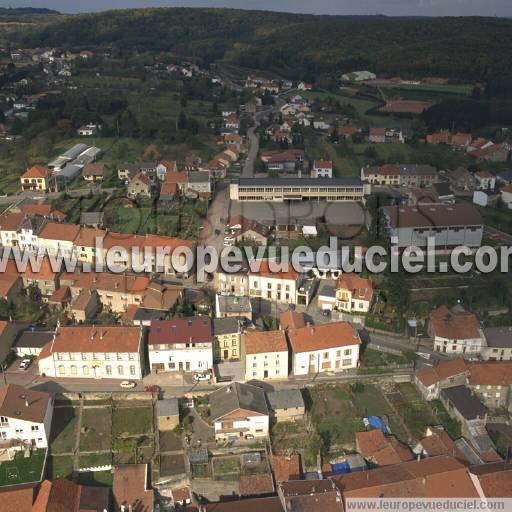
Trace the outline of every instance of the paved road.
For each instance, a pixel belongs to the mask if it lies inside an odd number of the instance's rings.
[[[497,235],[500,237],[499,244],[500,245],[512,246],[512,235],[491,227],[489,226],[485,226],[484,229],[484,236],[489,237],[492,235]]]
[[[254,125],[248,129],[247,134],[249,141],[249,150],[245,164],[240,177],[247,178],[254,177],[254,167],[259,149],[259,137],[256,133],[256,131],[263,119],[270,114],[279,111],[284,102],[279,96],[275,100],[275,104],[272,108],[256,113],[254,117],[255,121]]]

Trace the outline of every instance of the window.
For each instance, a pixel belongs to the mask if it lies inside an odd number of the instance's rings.
[[[134,353],[129,353],[129,360],[134,360],[135,358]]]
[[[64,365],[59,365],[58,370],[59,375],[64,375],[65,373],[65,369]]]
[[[119,353],[117,353],[116,356],[117,360],[122,360],[122,355]]]
[[[233,357],[237,356],[237,351],[236,349],[232,349],[232,355]]]
[[[350,359],[343,359],[342,361],[342,365],[345,366],[350,366],[352,364],[352,360]]]
[[[89,367],[86,365],[84,365],[82,369],[83,373],[83,375],[87,376],[88,374],[89,376]]]
[[[83,360],[87,360],[87,355],[86,353],[82,353],[81,355],[81,359]]]
[[[324,352],[323,358],[325,359],[329,359],[329,352]]]
[[[123,375],[124,373],[124,367],[121,365],[119,365],[118,368],[118,375]]]
[[[5,426],[7,426],[9,423],[9,419],[6,417],[0,417],[0,425]]]
[[[77,367],[74,365],[72,365],[71,368],[71,375],[77,375]]]
[[[130,368],[130,375],[134,376],[136,373],[136,369],[134,365],[131,365]]]
[[[344,350],[344,355],[347,356],[352,354],[352,349],[348,349]]]
[[[107,365],[106,368],[106,375],[111,375],[112,373],[112,367],[109,365]]]
[[[32,425],[31,427],[31,431],[39,431],[39,426],[37,425]]]
[[[16,428],[15,431],[16,434],[23,434],[24,430],[21,428]]]
[[[105,353],[105,360],[110,360],[110,353]]]

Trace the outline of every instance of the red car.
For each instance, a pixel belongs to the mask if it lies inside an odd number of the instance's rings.
[[[160,393],[161,389],[161,387],[157,385],[147,385],[146,387],[145,385],[144,391],[150,393]]]
[[[489,239],[493,241],[500,241],[501,237],[499,233],[492,233],[491,235],[490,233]]]

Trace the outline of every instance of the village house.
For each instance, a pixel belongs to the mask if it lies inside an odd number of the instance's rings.
[[[337,372],[357,368],[359,359],[359,349],[361,341],[357,332],[348,322],[335,322],[328,324],[310,326],[294,329],[288,329],[287,334],[292,354],[292,375],[310,375],[328,372]]]
[[[168,320],[152,320],[148,338],[149,365],[152,372],[205,372],[211,370],[213,363],[213,336],[211,320],[207,317],[192,317],[187,318]]]
[[[248,381],[255,379],[262,380],[281,379],[286,379],[289,373],[288,362],[288,347],[284,331],[263,331],[247,330],[243,335],[243,343],[245,355],[245,380]]]
[[[150,198],[152,195],[153,183],[148,175],[143,173],[144,172],[140,172],[130,180],[128,184],[128,195],[131,197],[146,197]]]
[[[270,229],[257,221],[248,219],[242,216],[235,216],[230,219],[230,227],[234,240],[238,242],[253,242],[259,245],[266,246],[270,235]]]
[[[239,319],[235,318],[213,318],[213,325],[214,347],[214,362],[224,361],[239,360],[241,356],[241,323]]]
[[[356,442],[356,449],[364,458],[370,462],[379,466],[385,466],[397,464],[416,459],[411,450],[407,445],[400,442],[394,435],[388,434],[384,434],[381,429],[374,429],[369,431],[355,432]]]
[[[124,181],[129,181],[133,178],[140,172],[140,168],[138,164],[123,164],[118,166],[117,170],[118,178]]]
[[[154,492],[149,483],[148,473],[149,469],[147,464],[123,464],[113,467],[113,479],[112,492],[114,508],[114,512],[140,512],[151,512],[154,508]]]
[[[494,190],[496,183],[496,179],[495,175],[489,172],[490,171],[477,171],[474,175],[476,182],[476,188],[480,190]]]
[[[506,185],[501,189],[500,193],[501,199],[506,207],[509,209],[512,209],[512,185],[508,184],[510,185]]]
[[[168,160],[161,160],[156,167],[156,176],[159,181],[164,181],[167,175],[178,172],[177,163],[176,161]]]
[[[57,327],[54,338],[41,351],[38,359],[39,375],[54,378],[88,378],[141,379],[144,367],[143,350],[143,336],[142,329],[135,327],[128,327],[113,325]]]
[[[54,176],[52,175],[52,171],[47,167],[36,165],[27,170],[20,178],[22,191],[30,190],[31,191],[40,191],[44,192],[51,191],[56,191],[56,185]]]
[[[305,410],[305,406],[301,391],[298,389],[288,389],[282,390],[271,391],[267,393],[267,398],[271,415],[271,419],[276,422],[302,421],[304,418]]]
[[[44,248],[47,254],[51,256],[61,256],[65,258],[70,258],[76,255],[77,252],[74,243],[77,238],[81,228],[77,225],[71,224],[65,224],[53,222],[47,222],[40,231],[38,237],[40,247]]]
[[[220,442],[229,440],[242,439],[266,438],[269,431],[269,414],[264,391],[260,388],[249,384],[234,382],[209,394],[210,410],[210,421],[214,427],[216,441]]]
[[[12,350],[18,357],[29,356],[38,356],[44,346],[54,338],[54,331],[40,330],[31,327],[18,334],[12,346]]]
[[[105,230],[85,227],[82,227],[79,232],[73,243],[76,249],[76,253],[79,261],[83,262],[87,262],[91,264],[96,263],[98,256],[97,250],[100,249],[107,232]]]
[[[467,378],[467,385],[471,390],[482,402],[486,407],[493,410],[502,408],[508,411],[512,411],[512,362],[508,361],[498,362],[486,361],[484,362],[474,362],[470,363]]]
[[[78,128],[77,133],[80,136],[92,136],[96,134],[103,127],[99,124],[93,123],[89,123],[83,125]]]
[[[200,198],[206,199],[210,198],[212,192],[212,188],[210,176],[210,172],[204,171],[189,171],[188,175],[186,187],[186,193],[196,195]]]
[[[415,373],[414,382],[424,398],[428,401],[439,399],[441,390],[454,385],[464,385],[466,382],[466,377],[469,370],[469,366],[463,358],[458,358],[440,362],[431,367],[426,367],[420,370]]]
[[[484,328],[483,331],[485,339],[485,346],[483,346],[481,354],[482,359],[490,361],[512,361],[512,327],[508,326],[502,327],[492,327]]]
[[[85,323],[93,319],[100,310],[101,308],[101,300],[98,291],[84,288],[72,300],[70,306],[70,312],[75,321],[79,323]]]
[[[82,170],[82,176],[85,181],[90,182],[101,182],[104,180],[106,171],[105,165],[102,163],[89,163],[84,166]]]
[[[238,272],[231,273],[223,271],[222,267],[219,265],[214,274],[214,287],[217,293],[222,294],[229,294],[239,296],[249,296],[249,275],[247,269],[242,269]]]
[[[352,313],[366,313],[370,310],[373,300],[374,295],[372,282],[368,278],[363,278],[356,274],[352,273],[348,274],[344,273],[337,281],[336,286],[336,305],[337,309]]]
[[[313,167],[311,173],[311,178],[333,178],[333,166],[332,161],[326,160],[314,160]]]
[[[296,304],[300,302],[298,296],[299,286],[301,277],[292,266],[286,272],[282,271],[272,272],[268,261],[261,261],[260,268],[249,272],[248,281],[249,286],[248,288],[249,296],[280,302]]]
[[[150,278],[142,275],[118,274],[103,272],[83,272],[76,270],[73,272],[64,272],[60,275],[59,280],[61,286],[66,285],[70,287],[73,301],[84,290],[96,290],[103,306],[115,313],[121,313],[125,312],[129,305],[134,304],[141,305],[150,282]]]
[[[31,285],[36,285],[41,293],[41,294],[46,301],[58,288],[58,272],[54,272],[51,266],[49,259],[45,257],[40,262],[39,268],[28,264],[24,272],[19,275],[22,277],[24,288],[28,288]]]
[[[369,141],[372,143],[385,143],[386,141],[386,129],[384,128],[374,127],[370,127],[369,132]]]
[[[471,192],[475,189],[476,183],[475,175],[471,173],[466,169],[462,167],[459,167],[454,170],[449,172],[447,175],[450,184],[452,188],[455,192]]]
[[[252,306],[249,297],[243,296],[220,294],[216,294],[215,307],[215,313],[218,318],[228,318],[245,319],[252,322]]]
[[[434,340],[434,350],[438,352],[453,354],[479,354],[485,345],[485,338],[479,323],[474,314],[466,311],[460,306],[455,306],[450,309],[444,304],[431,313],[428,329],[429,334]]]
[[[51,424],[53,413],[53,400],[48,393],[27,388],[14,384],[10,384],[0,389],[0,441],[2,448],[6,450],[10,461],[14,458],[15,451],[23,451],[30,447],[38,448],[47,448],[49,444]]]
[[[489,162],[504,162],[508,161],[510,154],[511,148],[507,143],[497,144],[489,143],[491,144],[478,149],[468,152],[469,156],[478,160],[483,160]]]

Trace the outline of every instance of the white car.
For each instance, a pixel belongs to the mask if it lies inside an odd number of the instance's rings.
[[[25,358],[20,362],[19,369],[22,370],[27,370],[30,366],[32,361],[30,360],[32,359]]]
[[[234,243],[234,239],[230,237],[225,237],[224,240],[224,246],[232,246]]]
[[[120,387],[124,389],[132,389],[136,387],[136,383],[132,381],[123,381],[120,383]]]
[[[194,381],[199,382],[210,381],[211,379],[211,374],[207,373],[198,373],[194,374]]]

